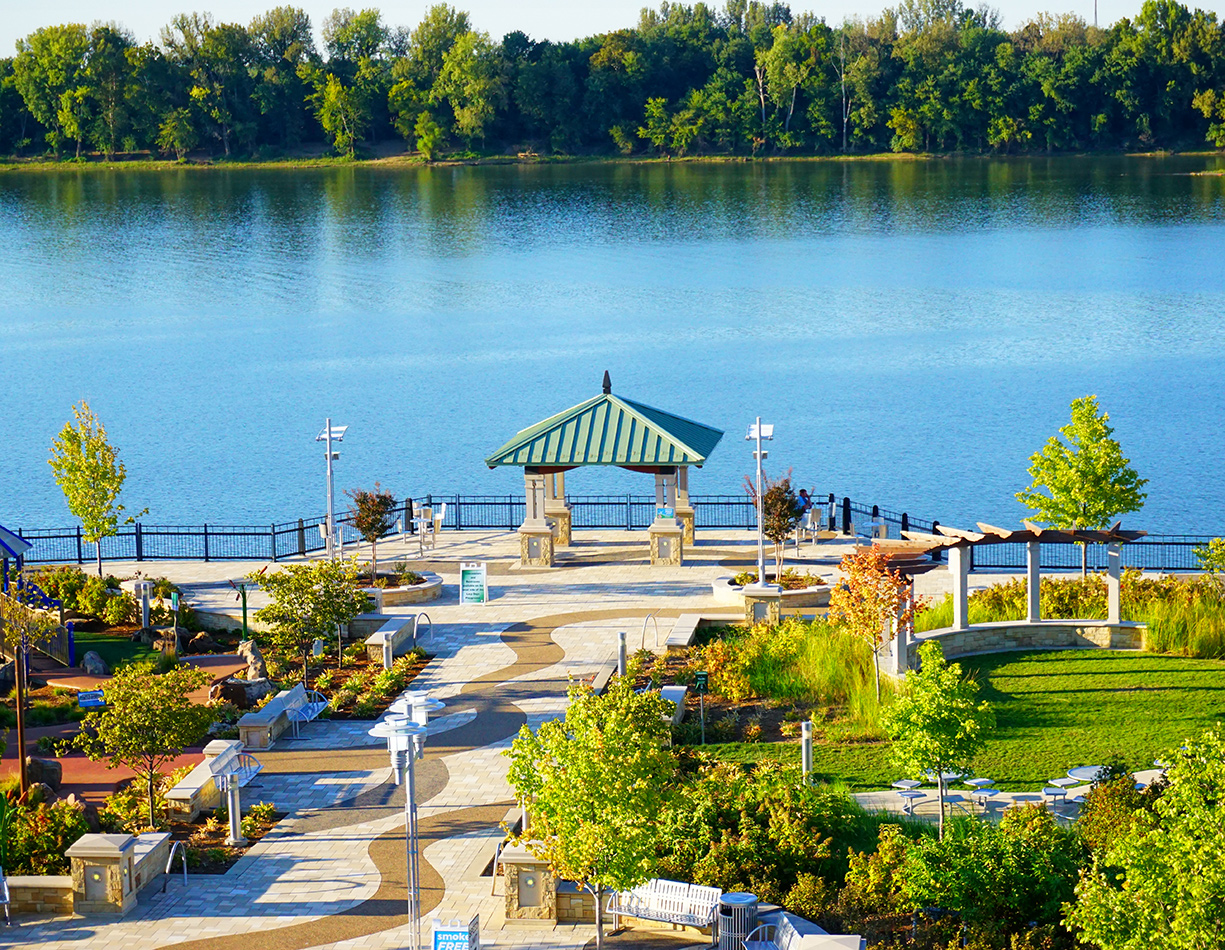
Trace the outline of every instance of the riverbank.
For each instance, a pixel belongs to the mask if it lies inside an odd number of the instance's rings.
[[[481,155],[462,153],[429,162],[420,153],[388,153],[356,158],[319,154],[306,154],[265,158],[221,158],[202,154],[180,161],[156,158],[146,154],[117,156],[109,161],[99,154],[76,159],[0,157],[0,172],[133,171],[270,169],[296,170],[341,167],[441,167],[527,165],[648,165],[913,162],[960,160],[1031,160],[1037,158],[1146,158],[1155,159],[1209,157],[1225,157],[1225,150],[1126,152],[1106,150],[1096,152],[1036,154],[887,152],[843,155],[693,155],[680,157],[636,155],[542,155],[532,152]],[[1207,170],[1191,174],[1221,177],[1225,170]]]

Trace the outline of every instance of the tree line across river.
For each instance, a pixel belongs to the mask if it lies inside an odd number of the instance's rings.
[[[198,13],[175,16],[156,41],[142,44],[118,25],[49,25],[18,41],[15,57],[0,60],[0,154],[71,156],[159,151],[180,158],[202,147],[218,156],[268,158],[303,153],[304,145],[322,142],[342,156],[404,144],[431,159],[448,147],[461,154],[506,149],[544,154],[779,155],[940,151],[1027,151],[1225,147],[1225,29],[1212,12],[1192,11],[1174,0],[1146,0],[1139,15],[1100,29],[1071,14],[1042,14],[1008,33],[993,9],[964,7],[961,0],[905,0],[877,16],[831,25],[811,13],[795,14],[785,3],[729,0],[722,10],[664,2],[658,10],[643,9],[638,26],[568,42],[534,41],[520,31],[497,40],[474,29],[467,14],[445,5],[434,5],[414,28],[387,25],[377,9],[337,9],[322,23],[320,51],[307,13],[289,6],[274,8],[243,27]]]

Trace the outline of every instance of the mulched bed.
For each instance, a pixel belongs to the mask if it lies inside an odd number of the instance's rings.
[[[258,820],[250,831],[247,847],[228,847],[224,842],[228,834],[228,821],[214,821],[202,816],[195,822],[170,821],[167,828],[174,841],[183,841],[188,851],[188,873],[211,874],[222,874],[227,872],[248,850],[268,833],[288,813],[276,811],[268,821]],[[181,868],[176,861],[175,869]]]
[[[364,655],[354,660],[346,656],[342,667],[337,670],[335,658],[331,658],[330,662],[308,666],[307,689],[315,689],[330,697],[342,689],[345,683],[356,676],[375,674],[383,669],[381,661],[372,661]],[[428,654],[424,657],[411,655],[404,687],[376,700],[373,711],[368,715],[356,715],[351,705],[340,711],[330,711],[328,718],[340,721],[352,720],[367,721],[376,719],[383,714],[424,668],[433,657]],[[283,677],[285,688],[300,680],[300,666],[296,675],[287,671]],[[331,671],[332,677],[325,688],[317,685],[320,676]]]

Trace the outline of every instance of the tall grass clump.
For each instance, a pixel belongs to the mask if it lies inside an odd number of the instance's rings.
[[[1225,659],[1225,606],[1219,594],[1205,589],[1195,598],[1151,602],[1136,609],[1134,619],[1146,624],[1145,646],[1149,652],[1166,653],[1198,658]]]
[[[698,650],[692,658],[695,666],[709,670],[711,691],[737,703],[751,698],[770,699],[806,705],[838,708],[852,722],[870,728],[877,724],[881,707],[887,704],[893,693],[891,681],[883,682],[881,702],[877,703],[871,646],[819,618],[809,622],[799,618],[788,618],[778,625],[759,624],[749,628],[723,627],[719,637]]]

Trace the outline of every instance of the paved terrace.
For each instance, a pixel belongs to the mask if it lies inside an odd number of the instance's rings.
[[[631,648],[637,648],[646,615],[657,615],[661,644],[680,612],[719,611],[709,587],[715,577],[753,564],[756,541],[749,532],[701,533],[683,568],[649,566],[645,532],[581,532],[553,570],[520,569],[514,532],[446,532],[425,559],[412,564],[441,573],[448,585],[442,600],[424,606],[434,622],[433,660],[414,683],[445,702],[447,708],[432,721],[425,759],[418,766],[426,931],[430,917],[467,919],[479,913],[486,946],[581,947],[591,939],[592,927],[505,926],[500,882],[483,875],[501,835],[500,822],[515,815],[503,752],[522,725],[534,726],[563,712],[568,679],[593,674],[614,659],[619,629],[629,631]],[[369,724],[324,721],[304,726],[300,740],[286,738],[260,757],[265,770],[244,792],[244,802],[271,801],[290,814],[225,875],[190,875],[187,887],[176,877],[164,894],[149,893],[125,919],[27,919],[11,931],[0,931],[0,945],[129,950],[175,946],[184,950],[304,950],[308,948],[402,948],[410,943],[404,880],[403,792],[392,785],[386,747],[365,735]],[[264,563],[143,562],[110,564],[112,573],[169,577],[190,591],[188,598],[204,609],[239,614],[229,583]],[[489,561],[492,603],[460,606],[455,595],[459,561]],[[803,545],[801,565],[832,579],[847,544]],[[416,555],[416,540],[380,544],[380,563]],[[921,591],[939,592],[943,570],[923,576]],[[870,803],[896,808],[895,796],[866,796]],[[653,646],[654,625],[647,625],[646,643]]]

